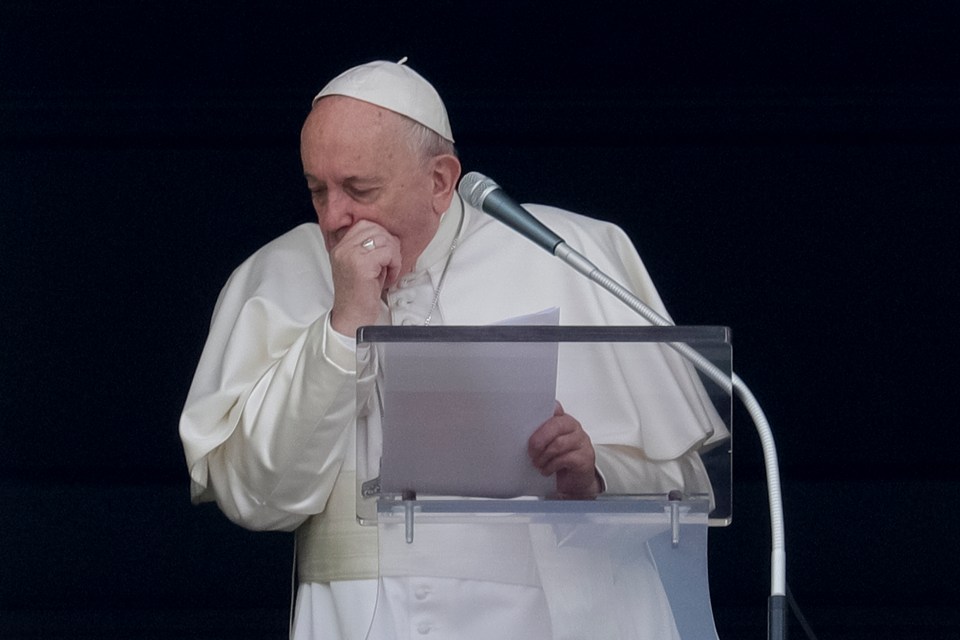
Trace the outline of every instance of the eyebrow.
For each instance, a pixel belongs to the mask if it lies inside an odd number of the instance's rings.
[[[355,187],[359,186],[368,187],[375,187],[381,185],[384,180],[377,176],[362,177],[358,176],[350,176],[343,180],[343,184]]]
[[[341,184],[346,187],[355,188],[370,189],[382,187],[385,180],[380,176],[363,176],[351,175],[342,180]],[[308,187],[313,188],[311,184],[317,184],[316,188],[327,189],[327,183],[309,173],[305,172],[304,177],[308,183]]]

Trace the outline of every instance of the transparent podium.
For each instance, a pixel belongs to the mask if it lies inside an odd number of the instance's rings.
[[[358,334],[357,517],[362,524],[377,528],[380,551],[378,597],[368,638],[421,637],[559,639],[717,639],[707,583],[707,528],[731,523],[731,396],[676,352],[674,345],[687,344],[728,377],[732,368],[729,330],[722,327],[666,327],[450,326],[446,327],[363,327]],[[557,495],[557,477],[541,477],[526,454],[529,436],[557,410],[555,401],[590,434],[604,491],[597,499],[569,499]]]

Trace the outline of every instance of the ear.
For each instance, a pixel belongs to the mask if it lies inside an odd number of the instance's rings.
[[[438,155],[431,159],[431,172],[433,203],[435,213],[441,214],[448,209],[461,174],[461,166],[459,161],[454,155]]]

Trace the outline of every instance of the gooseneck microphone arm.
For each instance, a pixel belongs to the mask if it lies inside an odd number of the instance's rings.
[[[733,372],[729,378],[701,354],[684,343],[670,343],[670,346],[731,395],[735,394],[745,406],[755,425],[762,445],[768,488],[772,543],[771,560],[771,587],[768,605],[768,639],[783,640],[786,636],[786,560],[782,500],[778,459],[774,440],[769,423],[761,407],[745,383]],[[541,223],[530,213],[506,194],[493,180],[476,172],[470,172],[461,179],[458,191],[464,201],[506,224],[608,291],[654,326],[674,326],[671,322],[655,311],[626,288],[604,273],[584,256],[567,245],[563,239]]]

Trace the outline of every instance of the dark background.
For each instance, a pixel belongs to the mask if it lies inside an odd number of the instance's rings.
[[[788,582],[821,638],[955,638],[960,630],[956,446],[957,200],[960,190],[960,6],[952,2],[680,2],[514,3],[373,2],[283,4],[220,2],[5,2],[0,16],[0,637],[283,638],[288,605],[292,540],[288,533],[249,533],[231,524],[212,506],[192,507],[176,426],[217,293],[232,269],[261,244],[313,215],[299,168],[298,135],[312,96],[329,78],[355,63],[406,56],[445,96],[465,168],[489,174],[521,201],[549,203],[618,222],[631,234],[677,323],[730,325],[737,370],[755,392],[773,424],[781,457],[787,530]],[[720,638],[764,637],[770,534],[760,448],[746,414],[738,412],[733,526],[711,531],[711,585]]]

